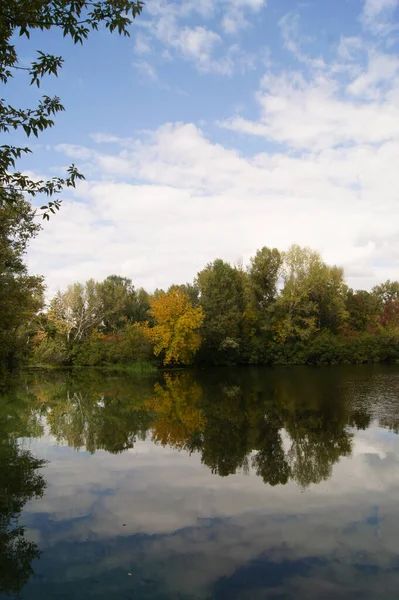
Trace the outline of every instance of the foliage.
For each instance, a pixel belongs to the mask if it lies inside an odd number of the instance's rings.
[[[78,283],[71,284],[64,292],[59,291],[53,299],[50,305],[49,317],[58,332],[65,335],[68,344],[81,341],[90,334],[91,330],[99,325],[102,321],[104,317],[104,308],[100,292],[100,286],[92,279],[86,282],[85,285]]]
[[[136,290],[130,279],[113,275],[100,282],[74,283],[54,297],[47,312],[37,317],[31,327],[34,364],[47,364],[103,367],[117,365],[149,364],[153,353],[165,364],[213,364],[218,365],[247,364],[338,364],[374,362],[391,362],[399,359],[399,283],[388,281],[370,291],[349,289],[346,285],[342,268],[325,264],[317,252],[293,245],[287,252],[279,253],[277,249],[262,248],[251,260],[248,267],[234,266],[219,259],[207,265],[192,284],[173,286],[167,292],[157,290],[151,295],[141,288]]]
[[[200,295],[200,302],[204,310],[205,317],[202,329],[202,333],[204,340],[201,355],[216,363],[234,363],[239,356],[242,339],[243,317],[245,306],[245,285],[246,273],[219,259],[210,264],[198,274],[197,279]]]
[[[112,335],[100,333],[98,330],[93,330],[89,338],[81,344],[76,346],[73,361],[75,365],[98,366],[103,366],[115,364],[130,364],[137,362],[150,361],[152,353],[152,347],[144,332],[144,329],[137,324],[130,324],[125,327],[122,333]]]
[[[309,340],[313,334],[325,328],[336,333],[346,317],[344,296],[346,289],[343,279],[343,270],[335,266],[331,267],[325,264],[318,253],[308,248],[304,248],[294,245],[287,252],[283,253],[283,267],[282,274],[284,285],[274,307],[275,314],[273,330],[276,338],[281,342],[292,341],[296,339],[304,341]]]
[[[190,301],[189,297],[177,287],[171,287],[167,293],[161,292],[151,300],[150,314],[154,317],[155,325],[151,328],[147,327],[143,329],[147,337],[154,345],[154,353],[157,357],[164,352],[164,365],[177,363],[190,364],[200,344],[199,330],[204,319],[204,315],[202,307],[195,308]]]
[[[102,322],[102,329],[107,333],[116,333],[122,331],[125,325],[137,322],[142,322],[148,319],[148,312],[150,307],[149,296],[142,288],[136,291],[130,279],[114,275],[110,275],[100,285],[99,294],[101,298],[103,315]]]
[[[249,285],[254,298],[255,304],[258,310],[263,311],[268,308],[275,299],[277,292],[277,284],[282,264],[282,254],[275,248],[271,249],[264,247],[256,253],[255,257],[250,259],[250,266],[248,270],[249,276]]]
[[[75,44],[84,42],[92,31],[97,31],[102,24],[111,32],[115,31],[121,35],[129,35],[129,27],[135,17],[141,13],[144,2],[125,0],[99,0],[94,2],[86,0],[3,0],[0,4],[0,81],[6,85],[14,75],[27,76],[29,84],[39,87],[44,76],[49,75],[57,76],[63,64],[63,58],[38,50],[36,59],[27,67],[18,54],[15,43],[19,36],[30,38],[31,31],[38,30],[44,31],[58,29]],[[38,193],[50,198],[49,202],[41,207],[43,218],[49,219],[49,215],[59,209],[61,201],[57,195],[66,187],[74,187],[77,181],[83,177],[74,165],[69,166],[66,177],[55,177],[49,180],[36,181],[16,169],[16,161],[24,155],[31,153],[31,148],[4,144],[0,148],[0,185],[4,200],[11,204],[15,201],[17,193],[22,193],[35,197]],[[0,132],[5,134],[19,131],[28,137],[35,136],[54,125],[54,116],[65,109],[58,98],[44,95],[36,107],[23,109],[11,105],[4,99],[0,99]]]
[[[40,228],[34,221],[34,212],[29,203],[20,196],[16,196],[12,204],[8,203],[0,190],[0,377],[6,368],[11,369],[26,352],[28,348],[30,338],[29,331],[33,318],[43,305],[43,277],[29,275],[23,260],[29,240],[36,236]]]

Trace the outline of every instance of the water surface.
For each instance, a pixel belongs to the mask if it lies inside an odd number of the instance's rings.
[[[214,600],[399,598],[399,366],[358,366],[320,369],[300,368],[248,368],[172,373],[152,379],[104,376],[94,371],[23,374],[16,389],[0,400],[0,596],[8,593],[24,600],[53,599]]]

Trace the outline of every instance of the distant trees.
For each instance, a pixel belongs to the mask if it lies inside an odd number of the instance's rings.
[[[294,245],[284,252],[264,247],[258,251],[246,267],[232,265],[218,258],[199,272],[193,283],[171,286],[168,291],[156,290],[153,294],[135,288],[131,279],[113,275],[100,282],[75,283],[55,295],[47,312],[40,315],[35,322],[35,361],[87,365],[102,365],[156,360],[166,365],[199,363],[218,364],[256,363],[325,364],[394,360],[399,357],[399,282],[388,281],[368,291],[351,289],[345,284],[343,268],[326,264],[318,253],[310,249]]]

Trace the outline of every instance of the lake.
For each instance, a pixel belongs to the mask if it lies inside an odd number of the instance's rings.
[[[11,594],[23,600],[87,599],[177,600],[344,599],[399,598],[399,364],[310,369],[305,367],[247,368],[177,371],[141,379],[86,370],[74,371],[24,372],[12,391],[0,399],[0,596]]]

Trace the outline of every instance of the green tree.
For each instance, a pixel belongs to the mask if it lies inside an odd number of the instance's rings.
[[[39,86],[44,75],[57,75],[63,64],[63,58],[38,50],[36,59],[27,67],[19,56],[16,45],[17,38],[23,36],[29,38],[32,31],[58,29],[75,44],[84,42],[91,32],[103,25],[111,32],[117,31],[121,35],[129,35],[129,27],[135,17],[141,13],[143,6],[141,1],[134,2],[126,0],[2,0],[0,4],[0,81],[6,85],[15,74],[27,76],[29,84]],[[4,144],[0,147],[0,186],[3,190],[3,199],[10,203],[16,201],[16,194],[21,192],[33,196],[42,194],[52,199],[42,207],[43,217],[49,219],[49,214],[59,209],[60,203],[57,195],[66,187],[74,187],[77,180],[83,178],[74,165],[69,166],[66,177],[55,177],[50,180],[36,181],[16,170],[16,161],[32,151],[27,147]],[[18,108],[7,103],[5,99],[0,99],[0,132],[7,133],[18,131],[27,136],[36,136],[54,125],[53,117],[64,109],[59,98],[44,95],[35,108]]]
[[[381,284],[376,286],[372,289],[372,293],[380,300],[383,305],[393,301],[399,301],[399,282],[387,280],[387,281]]]
[[[29,327],[35,315],[43,307],[43,278],[30,275],[24,262],[24,258],[29,241],[36,236],[41,227],[34,221],[34,212],[30,204],[21,195],[15,196],[13,203],[8,203],[0,189],[0,373],[15,366],[20,356],[24,354],[28,347],[29,337]]]
[[[369,330],[375,327],[379,322],[381,314],[381,303],[377,294],[368,292],[364,290],[356,290],[348,289],[345,299],[345,302],[347,314],[347,323],[352,331],[360,332]]]
[[[277,293],[277,284],[282,264],[282,257],[280,252],[275,248],[271,249],[264,247],[256,252],[256,256],[250,259],[250,265],[248,269],[249,277],[249,285],[255,301],[256,306],[259,311],[263,311],[268,308],[275,298]]]
[[[110,275],[99,286],[99,295],[102,301],[103,318],[102,323],[102,329],[107,333],[115,333],[121,331],[126,324],[132,321],[136,304],[136,293],[131,280],[126,278],[115,275]]]
[[[316,332],[326,328],[336,333],[346,317],[345,304],[345,296],[346,288],[343,278],[343,269],[335,266],[329,266],[323,262],[319,254],[311,249],[293,245],[288,251],[283,253],[283,262],[282,275],[284,286],[275,304],[275,311],[274,330],[277,338],[284,342],[297,340],[306,341]]]
[[[198,274],[197,279],[200,295],[200,301],[205,313],[205,318],[202,329],[204,340],[201,353],[203,357],[210,361],[223,363],[228,362],[235,362],[239,357],[242,338],[243,318],[245,307],[245,291],[246,273],[234,267],[220,259],[217,259]]]

